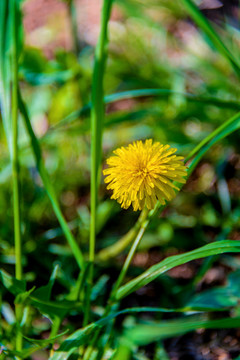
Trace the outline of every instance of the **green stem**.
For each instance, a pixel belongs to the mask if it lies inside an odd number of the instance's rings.
[[[62,319],[62,318],[57,316],[53,318],[55,319],[54,320],[52,324],[51,331],[49,337],[50,338],[51,338],[55,337],[58,333],[59,329],[61,325]],[[53,346],[52,344],[50,352],[50,356],[53,356],[54,352]]]
[[[100,173],[101,152],[102,142],[102,132],[104,120],[104,98],[103,81],[105,66],[107,55],[107,37],[108,23],[111,11],[112,0],[104,0],[102,9],[101,18],[100,32],[97,45],[96,47],[93,73],[92,92],[91,124],[91,186],[90,184],[91,196],[90,200],[91,212],[90,237],[89,242],[89,262],[92,263],[91,270],[89,274],[87,296],[85,316],[84,324],[88,323],[90,304],[90,296],[93,279],[94,269],[93,265],[95,258],[96,227],[96,214]]]
[[[71,29],[73,41],[74,52],[78,55],[80,51],[80,47],[78,35],[78,27],[77,16],[76,5],[74,0],[70,0],[68,6],[70,18],[71,24]]]
[[[96,48],[93,74],[92,95],[91,122],[91,217],[90,240],[89,260],[93,262],[95,254],[96,219],[96,208],[98,195],[99,173],[101,158],[102,134],[104,115],[104,102],[103,79],[107,54],[107,27],[111,9],[112,0],[104,0],[102,10],[100,34]]]
[[[125,261],[118,278],[115,284],[110,297],[110,301],[116,302],[115,301],[115,296],[116,292],[122,283],[125,277],[131,263],[136,251],[139,244],[142,238],[149,223],[149,219],[147,220],[146,220],[142,223],[138,233],[133,243]]]
[[[133,243],[126,259],[120,273],[118,278],[111,292],[108,303],[103,316],[104,317],[108,315],[112,312],[112,310],[116,304],[115,295],[118,289],[122,283],[124,279],[140,242],[149,223],[149,219],[145,219],[149,213],[148,209],[143,209],[143,210],[138,220],[142,219],[141,224],[138,231],[136,234],[135,239]],[[83,360],[89,360],[91,357],[93,350],[94,352],[94,347],[98,339],[102,329],[98,329],[94,335],[93,339],[91,343],[88,347],[85,353]],[[102,348],[98,350],[101,351],[105,351]]]
[[[117,302],[115,298],[116,293],[119,288],[121,285],[126,275],[137,249],[141,241],[147,227],[149,223],[150,219],[144,219],[146,220],[142,220],[139,231],[138,232],[133,243],[125,261],[118,278],[114,286],[110,295],[109,302],[109,303],[106,309],[106,313],[105,316],[109,315],[112,311]],[[113,331],[111,330],[109,332],[107,341],[105,341],[105,345],[103,348],[99,349],[100,353],[100,356],[96,359],[100,359],[101,357],[107,349],[109,338],[110,340],[111,332]],[[149,212],[146,208],[142,211],[141,216],[143,213],[143,218],[145,218],[149,213]],[[113,319],[111,328],[112,329],[113,327],[114,320]]]
[[[11,60],[12,82],[11,102],[12,132],[12,157],[11,155],[12,170],[13,201],[14,227],[15,256],[15,272],[17,280],[22,280],[22,252],[21,235],[20,212],[19,178],[19,165],[18,142],[18,65],[17,61],[16,28],[16,0],[10,2],[11,35],[12,39],[12,53]],[[21,318],[22,318],[23,309],[22,305],[16,305],[16,319],[18,323],[17,327],[16,344],[16,350],[21,351],[22,349],[22,335],[19,327],[20,327]]]

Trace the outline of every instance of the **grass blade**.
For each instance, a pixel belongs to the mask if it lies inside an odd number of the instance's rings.
[[[186,158],[185,161],[187,161],[195,155],[196,155],[189,166],[188,172],[188,176],[192,173],[195,168],[206,152],[214,145],[219,141],[240,128],[240,112],[235,115],[226,121],[200,142],[190,153]]]
[[[229,101],[214,97],[206,96],[202,96],[196,95],[189,93],[178,92],[173,90],[167,89],[137,89],[135,90],[130,90],[107,95],[104,98],[104,103],[107,104],[126,99],[146,97],[158,97],[167,98],[172,95],[180,95],[185,97],[188,101],[193,102],[204,104],[209,104],[218,106],[220,108],[227,108],[235,110],[240,110],[240,104],[236,101]],[[81,117],[87,115],[92,107],[92,103],[89,103],[80,109],[73,112],[63,119],[57,124],[50,128],[50,132],[61,127],[72,124]],[[48,131],[45,136],[50,133]]]
[[[7,35],[9,31],[8,20],[8,1],[4,0],[0,2],[0,90],[1,112],[4,129],[6,135],[9,151],[11,155],[12,151],[12,142],[11,140],[12,136],[11,132],[10,109],[10,73],[11,75],[10,67],[9,40]]]
[[[21,282],[23,277],[22,270],[22,253],[21,230],[20,216],[19,165],[18,130],[18,97],[17,93],[18,85],[18,65],[17,42],[17,36],[19,29],[17,21],[17,13],[19,5],[16,0],[9,2],[2,0],[0,7],[0,28],[1,32],[0,37],[0,93],[1,106],[3,123],[8,145],[10,156],[12,175],[13,208],[14,236],[15,266],[16,281]],[[15,344],[17,352],[22,350],[22,335],[20,325],[23,313],[23,306],[15,303],[16,321],[16,329]]]
[[[111,10],[112,0],[104,0],[102,10],[100,34],[96,48],[94,66],[93,74],[92,93],[91,123],[91,217],[90,240],[89,261],[94,262],[96,226],[96,211],[98,188],[98,181],[101,158],[102,134],[104,119],[104,97],[103,82],[104,72],[107,55],[107,28]]]
[[[38,170],[52,205],[53,209],[58,220],[60,224],[64,234],[71,248],[77,262],[81,270],[84,266],[84,258],[82,253],[74,237],[71,232],[65,219],[63,215],[56,196],[54,188],[50,180],[46,169],[44,163],[41,151],[41,148],[33,130],[27,110],[27,109],[23,101],[19,91],[19,104],[20,110],[23,116],[27,131],[31,140],[32,149],[36,162]]]
[[[192,1],[193,0],[181,0],[189,14],[203,32],[205,33],[212,43],[217,51],[223,55],[232,65],[234,69],[238,76],[240,76],[240,67],[239,63],[220,38],[217,33],[209,22],[206,18]]]
[[[156,341],[180,335],[185,333],[191,331],[203,328],[204,329],[213,329],[234,328],[239,327],[240,323],[240,317],[231,318],[227,318],[212,320],[208,320],[205,316],[191,317],[189,318],[181,319],[166,321],[159,323],[139,325],[126,331],[125,336],[129,343],[142,346]]]
[[[140,288],[148,284],[159,276],[171,269],[179,265],[184,264],[190,261],[197,259],[203,258],[214,255],[221,254],[228,252],[240,252],[240,241],[225,240],[209,244],[192,251],[182,254],[168,257],[159,263],[151,267],[139,276],[124,285],[120,287],[116,293],[115,298],[117,300],[119,300]]]
[[[98,193],[100,175],[100,171],[102,141],[102,137],[104,118],[104,96],[103,81],[106,59],[107,59],[108,23],[110,17],[112,2],[112,0],[103,0],[103,4],[102,8],[100,32],[97,45],[96,47],[92,83],[92,97],[91,120],[91,170],[90,193],[90,202],[91,214],[90,227],[89,250],[89,261],[91,264],[88,279],[88,284],[86,294],[86,308],[84,322],[85,326],[88,322],[90,303],[90,295],[93,279],[93,265],[95,257],[96,228],[96,224]]]

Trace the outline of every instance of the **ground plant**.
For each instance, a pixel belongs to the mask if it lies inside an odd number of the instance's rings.
[[[87,2],[89,11],[95,9],[99,22],[96,41],[89,40],[90,28],[95,26],[93,18],[87,18],[89,25],[85,33],[80,21],[88,14],[85,1],[73,1],[0,0],[0,246],[0,305],[1,313],[0,336],[0,359],[101,360],[240,359],[240,287],[239,283],[240,267],[240,179],[239,131],[240,125],[240,39],[237,24],[239,9],[235,2],[180,0],[107,0]],[[46,45],[49,38],[55,39],[64,29],[56,6],[51,31],[47,22],[37,29],[30,30],[27,20],[27,10],[32,4],[48,13],[55,4],[65,11],[70,46]]]

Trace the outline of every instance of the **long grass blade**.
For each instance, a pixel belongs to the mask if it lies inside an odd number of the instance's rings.
[[[190,153],[186,158],[186,162],[190,159],[194,156],[195,156],[190,165],[189,164],[188,175],[189,177],[199,162],[205,154],[211,147],[224,138],[240,128],[240,113],[237,113],[237,114],[226,121],[200,142]]]
[[[179,265],[184,264],[190,261],[214,255],[221,254],[228,252],[240,252],[240,241],[222,240],[224,241],[209,244],[192,251],[182,254],[168,257],[159,263],[151,267],[139,276],[120,287],[116,293],[115,299],[119,300],[140,288],[148,284],[159,276],[171,269]]]
[[[10,64],[9,39],[8,35],[9,30],[8,21],[8,12],[9,12],[7,0],[0,1],[0,97],[1,107],[0,107],[4,129],[6,135],[9,151],[11,156],[12,150],[12,140],[10,114],[10,73],[11,75]]]
[[[239,102],[235,101],[231,101],[225,100],[215,97],[205,96],[201,96],[189,93],[185,93],[172,90],[168,89],[137,89],[135,90],[130,90],[107,95],[104,98],[104,104],[110,104],[122,100],[126,99],[146,97],[156,97],[167,98],[172,95],[180,95],[185,97],[189,102],[193,102],[200,103],[204,105],[214,105],[220,108],[227,108],[235,110],[240,110],[240,106]],[[93,103],[89,103],[80,109],[73,112],[63,119],[58,123],[49,129],[45,136],[47,136],[52,131],[74,123],[82,117],[88,115]]]
[[[121,354],[124,353],[131,354],[131,349],[134,345],[141,346],[149,344],[157,341],[186,333],[192,331],[199,329],[217,329],[238,328],[240,324],[240,317],[227,318],[217,319],[208,319],[204,316],[192,316],[188,318],[165,321],[160,323],[146,324],[138,325],[134,327],[127,330],[124,337],[120,341],[116,355],[113,359],[122,359]]]
[[[16,279],[20,282],[23,276],[22,265],[22,250],[21,229],[20,216],[19,165],[18,130],[18,95],[17,97],[18,82],[17,34],[19,29],[17,22],[17,14],[19,3],[15,0],[9,2],[2,0],[0,7],[0,92],[1,112],[10,155],[12,175],[13,208],[14,234],[15,268]],[[23,313],[23,306],[15,303],[16,321],[16,331],[15,344],[17,352],[22,350],[23,339],[20,325]]]
[[[100,34],[96,48],[94,66],[93,74],[92,93],[91,123],[91,217],[90,240],[89,261],[94,262],[96,226],[96,210],[98,194],[98,178],[101,159],[102,135],[104,119],[104,95],[103,82],[104,72],[107,55],[107,32],[111,9],[112,4],[112,0],[104,0],[102,10]]]
[[[210,40],[211,42],[214,46],[216,50],[220,53],[232,64],[233,68],[238,76],[240,76],[240,66],[239,62],[226,46],[212,26],[206,18],[192,1],[193,0],[181,0],[189,14],[199,27],[207,36]]]
[[[32,127],[26,106],[23,101],[19,91],[19,105],[21,113],[22,113],[26,128],[28,133],[31,140],[32,150],[36,161],[37,167],[45,188],[51,202],[53,209],[60,224],[64,234],[71,248],[77,262],[80,268],[83,269],[84,265],[84,258],[79,246],[71,232],[65,219],[63,215],[56,196],[54,188],[50,180],[46,169],[44,163],[42,155],[40,146],[37,138],[32,128]]]
[[[96,224],[98,192],[100,173],[100,168],[102,148],[102,137],[104,118],[104,95],[103,82],[105,66],[107,55],[108,29],[108,24],[110,16],[112,4],[112,0],[103,0],[103,4],[102,8],[100,32],[97,45],[96,47],[92,83],[92,97],[91,120],[91,167],[90,198],[91,215],[90,226],[89,253],[89,261],[91,265],[88,278],[88,284],[86,294],[86,308],[84,322],[85,326],[88,322],[90,303],[90,296],[93,279],[93,267],[95,256],[96,228]]]

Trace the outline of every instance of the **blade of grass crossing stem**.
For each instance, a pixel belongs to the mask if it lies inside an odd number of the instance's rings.
[[[16,279],[22,280],[22,252],[21,235],[20,212],[20,204],[19,181],[19,164],[18,141],[18,95],[17,91],[18,87],[18,73],[17,50],[17,30],[16,25],[17,21],[16,17],[18,2],[14,0],[10,2],[9,9],[10,10],[9,17],[10,23],[11,49],[10,53],[11,59],[11,64],[10,62],[12,76],[11,101],[11,113],[12,147],[12,154],[11,158],[12,170],[13,202],[14,226],[15,261],[15,265]],[[22,336],[20,326],[23,310],[23,306],[16,304],[16,310],[17,330],[16,337],[16,350],[21,352],[22,346]]]
[[[181,0],[189,14],[203,32],[207,35],[211,42],[214,46],[216,50],[224,56],[232,65],[234,69],[238,76],[240,76],[240,65],[238,61],[236,60],[234,56],[229,50],[220,38],[214,29],[206,18],[192,1],[193,0]]]
[[[31,144],[33,153],[34,154],[38,170],[51,203],[56,216],[60,224],[64,234],[71,248],[77,262],[80,268],[83,269],[84,265],[84,258],[79,246],[71,232],[65,219],[61,211],[55,192],[54,188],[50,180],[42,158],[41,148],[33,130],[29,117],[26,106],[22,100],[20,92],[18,92],[19,98],[19,105],[21,113],[22,113],[26,128],[31,140]]]
[[[162,274],[175,267],[193,260],[219,254],[222,254],[228,252],[240,252],[240,241],[224,240],[223,241],[206,245],[198,249],[182,254],[168,257],[159,263],[151,267],[140,275],[119,288],[116,293],[115,300],[119,300],[142,287],[148,284]]]

